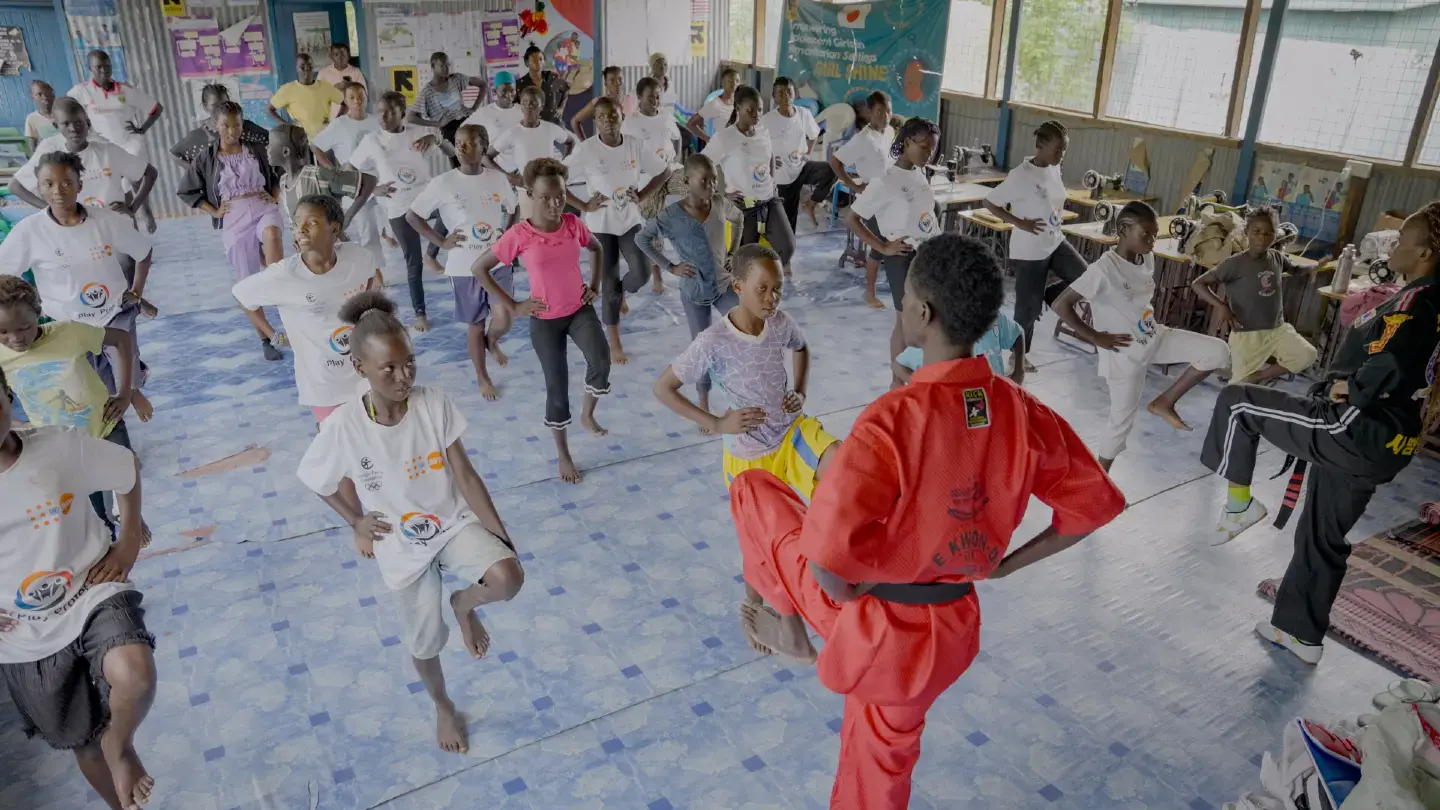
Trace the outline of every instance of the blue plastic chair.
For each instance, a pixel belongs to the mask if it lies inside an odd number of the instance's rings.
[[[810,111],[814,115],[818,115],[820,108],[817,100],[810,98],[799,98],[794,101],[796,106],[803,107]]]
[[[713,137],[715,132],[715,126],[713,118],[704,120],[705,130],[708,137]],[[724,90],[717,89],[708,94],[704,100],[704,104],[708,104],[708,102],[722,95]]]

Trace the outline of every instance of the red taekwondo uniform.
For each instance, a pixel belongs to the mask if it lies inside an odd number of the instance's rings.
[[[781,615],[799,614],[826,642],[817,663],[819,681],[845,698],[839,767],[830,802],[834,810],[904,810],[908,805],[926,714],[932,704],[969,666],[979,649],[979,601],[968,583],[986,578],[1001,560],[1033,494],[1054,510],[1053,526],[1062,535],[1088,535],[1124,510],[1124,498],[1067,422],[1006,378],[996,377],[983,357],[922,366],[908,385],[885,394],[863,412],[833,459],[808,511],[794,491],[766,471],[747,471],[731,487],[732,509],[743,555],[745,580]],[[809,560],[850,583],[886,583],[843,605],[827,598],[808,568]]]

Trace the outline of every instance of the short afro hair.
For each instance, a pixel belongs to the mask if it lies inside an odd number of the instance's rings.
[[[527,163],[523,170],[523,177],[524,185],[527,190],[533,189],[539,179],[547,177],[554,177],[558,178],[563,188],[568,178],[568,167],[558,159],[552,158],[536,158]]]
[[[301,197],[296,206],[296,212],[303,206],[310,205],[320,208],[328,223],[343,225],[344,219],[344,212],[339,201],[330,195],[322,194],[312,194]]]
[[[762,260],[769,260],[774,262],[778,269],[783,265],[783,261],[777,252],[770,247],[757,243],[750,243],[740,247],[733,252],[731,272],[734,278],[742,281],[748,278],[756,263]]]
[[[14,307],[19,307],[30,310],[38,317],[42,314],[42,305],[40,296],[37,289],[21,276],[0,276],[0,309],[8,309]]]
[[[995,321],[1004,297],[1004,287],[999,263],[991,250],[978,239],[951,233],[937,236],[920,244],[909,267],[908,278],[918,299],[929,305],[948,339],[957,346],[972,346],[989,330]]]
[[[57,166],[67,168],[74,172],[76,179],[83,178],[84,169],[82,160],[78,154],[64,151],[57,150],[41,155],[35,167],[37,177],[41,170],[50,166]]]
[[[342,321],[354,327],[350,337],[351,352],[362,350],[371,337],[399,335],[408,337],[408,330],[396,316],[397,305],[381,291],[364,291],[353,296],[341,306],[338,315]]]

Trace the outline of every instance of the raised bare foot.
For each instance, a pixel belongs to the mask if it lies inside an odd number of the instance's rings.
[[[1027,360],[1025,363],[1025,370],[1027,374],[1037,373],[1038,371],[1037,367],[1032,363]]]
[[[501,368],[508,366],[508,356],[502,351],[498,340],[487,340],[486,348],[488,352]]]
[[[801,203],[801,210],[807,215],[811,222],[813,227],[818,228],[818,221],[816,213],[817,205],[812,199]]]
[[[617,344],[611,344],[610,349],[611,361],[612,365],[623,365],[628,364],[628,356],[622,347]]]
[[[132,396],[132,408],[141,422],[147,422],[153,417],[153,406],[150,400],[139,390],[135,390]]]
[[[142,549],[147,548],[150,546],[153,539],[153,535],[151,530],[147,523],[142,520],[142,534],[141,547]]]
[[[624,296],[622,296],[621,307],[621,316],[629,314],[629,309],[628,302]]]
[[[604,436],[608,435],[608,430],[602,427],[592,414],[591,416],[582,416],[581,421],[582,426],[596,436]]]
[[[416,315],[414,323],[414,328],[417,333],[423,333],[428,332],[428,318],[424,315]]]
[[[490,637],[486,629],[473,610],[463,612],[458,608],[457,599],[461,592],[457,591],[451,594],[450,599],[452,609],[455,614],[461,632],[465,647],[475,659],[484,657],[490,645]]]
[[[431,257],[427,255],[424,260],[424,264],[426,268],[437,274],[444,275],[444,267],[439,263],[437,258]]]
[[[652,294],[658,296],[663,295],[666,289],[662,277],[657,275],[652,277],[652,286],[651,288]]]
[[[468,752],[468,734],[464,717],[451,704],[444,707],[437,705],[437,745],[446,752],[463,754]]]
[[[864,300],[867,306],[873,309],[878,309],[882,310],[886,308],[886,305],[873,294],[866,293]]]
[[[148,805],[154,785],[154,780],[148,773],[139,758],[132,745],[121,742],[112,744],[110,732],[106,732],[101,741],[101,749],[112,776],[116,793],[120,800],[123,810],[137,810]]]
[[[559,459],[559,476],[562,481],[573,484],[578,484],[581,480],[581,475],[571,458],[568,455]]]
[[[767,607],[744,601],[740,608],[742,626],[752,647],[763,653],[768,650],[810,665],[816,661],[817,653],[807,635],[803,621],[799,616],[782,617]]]
[[[1179,415],[1172,404],[1163,403],[1159,398],[1150,402],[1147,406],[1148,411],[1164,420],[1175,429],[1181,431],[1191,431],[1192,429]]]
[[[483,398],[489,401],[494,401],[500,399],[500,393],[491,380],[487,378],[478,381],[479,390]]]

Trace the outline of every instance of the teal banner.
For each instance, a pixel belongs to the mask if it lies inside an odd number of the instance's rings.
[[[938,121],[940,93],[950,6],[949,0],[886,0],[842,5],[811,0],[786,0],[778,73],[795,80],[800,98],[815,98],[822,107],[863,98],[878,89],[890,94],[894,114],[904,117],[921,116]]]

